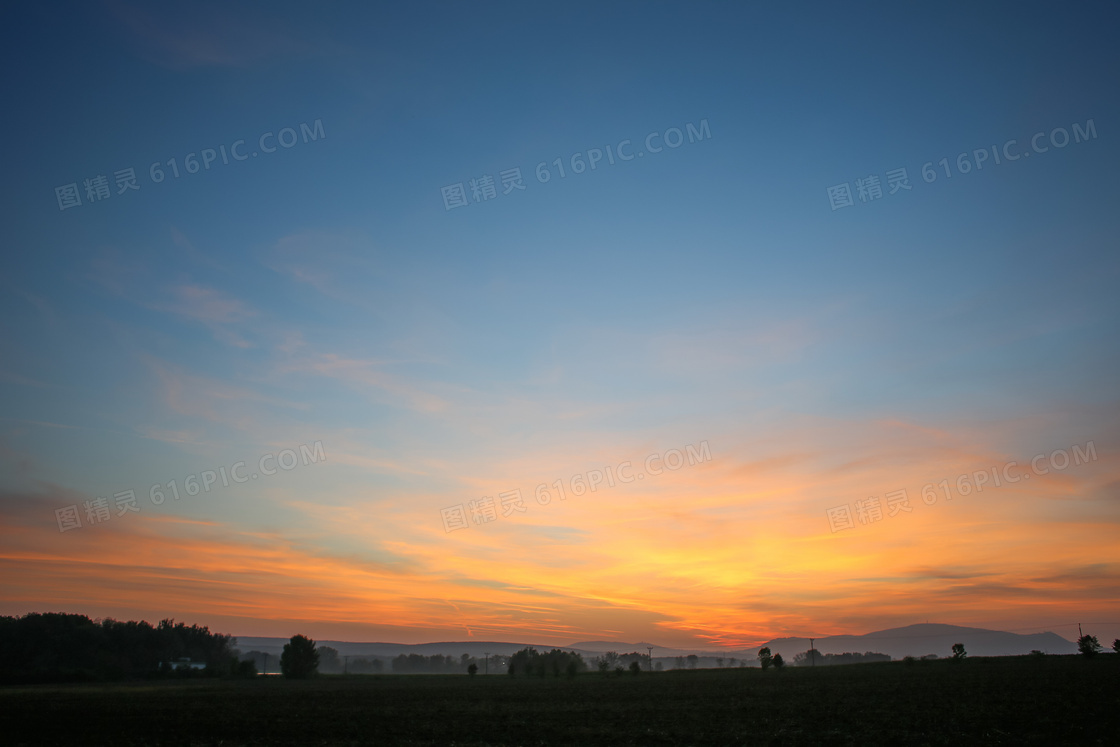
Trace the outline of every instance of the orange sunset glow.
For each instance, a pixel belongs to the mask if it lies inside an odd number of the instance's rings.
[[[805,8],[743,4],[563,6],[348,3],[263,9],[244,3],[154,6],[115,0],[52,13],[29,4],[9,12],[11,126],[0,310],[0,616],[63,612],[114,620],[179,621],[236,637],[400,644],[495,641],[570,648],[581,642],[739,653],[777,639],[857,635],[925,623],[1061,636],[1073,651],[1079,623],[1106,643],[1120,637],[1120,279],[1115,69],[1110,43],[1082,43],[1113,27],[1093,12]]]

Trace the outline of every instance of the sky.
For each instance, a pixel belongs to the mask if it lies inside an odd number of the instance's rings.
[[[481,3],[148,3],[103,1],[5,7],[1,24],[4,90],[0,336],[0,614],[61,611],[121,619],[175,619],[235,635],[402,642],[638,640],[689,648],[743,647],[781,636],[855,634],[925,621],[1076,637],[1078,621],[1107,644],[1120,635],[1120,258],[1117,8],[1111,3]]]

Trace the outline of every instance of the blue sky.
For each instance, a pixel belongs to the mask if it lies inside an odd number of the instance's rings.
[[[1117,523],[1117,234],[1115,9],[1109,4],[626,4],[367,4],[223,3],[155,8],[124,1],[5,10],[6,128],[0,350],[0,460],[9,526],[28,529],[2,561],[25,580],[6,588],[6,615],[66,604],[117,616],[162,616],[166,610],[247,636],[307,625],[357,638],[546,632],[558,641],[616,634],[661,641],[726,643],[783,634],[844,633],[921,619],[1035,628],[1089,614],[1120,621],[1104,590],[1120,588],[1120,559],[1104,537]],[[1027,494],[1004,492],[1005,505],[957,503],[831,532],[826,507],[1093,441],[1098,458]],[[707,440],[713,464],[595,502],[548,506],[447,533],[439,509],[513,486],[535,484]],[[102,548],[190,547],[204,531],[206,548],[255,548],[247,567],[278,555],[298,559],[229,603],[212,603],[217,560],[149,572],[178,579],[175,594],[153,591],[125,559],[91,570],[82,597],[67,578]],[[328,462],[157,507],[147,499],[149,486],[321,440]],[[770,546],[767,533],[814,546],[804,554],[840,574],[828,605],[791,595],[778,614],[759,601],[745,617],[730,610],[777,593],[755,566],[787,579],[815,578],[815,569]],[[284,606],[274,589],[339,574],[309,557],[373,576],[346,608]],[[988,587],[940,589],[944,601],[874,607],[935,565],[1017,590],[993,602]],[[130,488],[141,494],[139,511],[60,533],[55,510]],[[185,157],[242,140],[245,158],[187,174]],[[572,157],[626,141],[635,158],[574,173]],[[479,585],[517,586],[539,596],[533,616],[508,600],[470,598]],[[674,563],[695,563],[694,598],[659,598]],[[1034,585],[1055,566],[1083,582],[1074,591],[1039,591]],[[264,153],[263,134],[315,132],[324,136]],[[494,199],[474,201],[469,183],[488,174],[498,186]],[[1025,549],[1056,520],[1072,523],[1045,548]],[[646,153],[647,134],[657,146],[673,127],[686,134],[679,147]],[[90,202],[83,180],[105,175],[111,197]],[[883,197],[861,202],[856,179],[879,177]],[[448,210],[441,189],[463,183],[469,205]],[[503,195],[500,172],[520,167],[525,189]],[[82,205],[61,209],[55,188],[77,183]],[[848,183],[855,204],[833,209],[827,188]],[[133,167],[138,188],[118,195],[113,172]],[[911,189],[888,193],[888,172],[903,167]],[[563,568],[571,582],[532,580],[536,569]],[[1012,560],[1000,561],[975,548],[986,535]],[[462,612],[462,630],[432,611],[446,604]],[[952,556],[941,535],[978,538]],[[650,546],[613,543],[638,531],[657,540]],[[863,588],[870,563],[891,580]]]

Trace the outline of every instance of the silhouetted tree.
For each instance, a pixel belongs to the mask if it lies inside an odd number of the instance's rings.
[[[326,646],[318,646],[319,659],[318,670],[324,673],[339,673],[343,671],[344,667],[338,651],[332,647]]]
[[[314,641],[306,636],[298,634],[290,639],[289,643],[284,645],[280,661],[281,672],[285,677],[295,679],[303,679],[313,676],[317,671],[319,660],[319,654]]]
[[[772,660],[772,663],[775,668],[780,669],[784,666],[785,662],[780,653],[779,654],[775,654]]]
[[[269,659],[271,659],[271,667],[274,672],[278,661],[275,656],[271,656],[258,650],[252,650],[242,656],[242,659],[249,661],[254,665],[258,672],[267,673],[267,667]]]
[[[258,671],[252,660],[244,660],[237,662],[234,676],[240,678],[253,678],[258,675]]]
[[[964,645],[961,643],[956,643],[952,645],[952,658],[955,660],[963,660],[967,655]]]
[[[473,677],[477,674],[478,668],[477,664],[471,663],[467,669],[468,674]]]
[[[769,668],[773,662],[773,658],[769,647],[763,647],[758,651],[758,656],[762,669],[765,670]]]
[[[634,652],[623,654],[618,657],[618,664],[624,667],[628,668],[632,662],[638,662],[641,667],[648,670],[649,668],[649,655],[644,653]]]
[[[638,661],[632,661],[630,665],[629,669],[632,675],[638,675],[641,671],[641,667]]]
[[[1091,657],[1096,655],[1102,649],[1096,636],[1084,635],[1079,638],[1077,643],[1080,653],[1086,657]]]
[[[675,659],[675,668],[681,669],[685,668],[685,661],[686,661],[684,656],[676,656]]]
[[[1112,648],[1115,653],[1120,654],[1120,639],[1115,639],[1112,645]]]
[[[687,658],[688,665],[690,669],[696,669],[699,659],[698,655],[692,655],[688,655]]]
[[[595,663],[600,672],[607,672],[619,666],[621,658],[617,652],[613,651],[609,651],[595,658]]]

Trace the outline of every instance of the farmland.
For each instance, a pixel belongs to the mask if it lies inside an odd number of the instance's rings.
[[[266,676],[244,681],[205,680],[91,685],[12,687],[0,690],[3,744],[192,745],[347,745],[370,744],[430,745],[805,744],[865,745],[902,743],[937,745],[998,744],[1120,744],[1120,657],[1109,654],[1087,660],[1076,656],[982,658],[909,663],[897,662],[813,668],[686,670],[622,675],[585,673],[572,678],[489,676],[323,676],[302,682]]]

